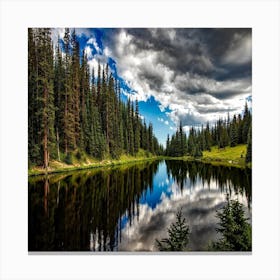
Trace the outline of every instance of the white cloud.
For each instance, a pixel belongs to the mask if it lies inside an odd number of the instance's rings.
[[[91,37],[87,42],[88,45],[93,45],[97,53],[101,53],[101,50],[98,45],[95,38],[93,37]]]
[[[107,47],[106,46],[103,50],[104,55],[108,57],[110,57],[112,54],[111,50]]]

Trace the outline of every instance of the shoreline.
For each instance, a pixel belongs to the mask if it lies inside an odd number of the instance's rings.
[[[47,170],[39,167],[35,167],[28,169],[28,176],[44,175],[56,173],[60,173],[79,170],[99,168],[106,167],[110,167],[128,164],[133,163],[149,161],[158,160],[178,160],[198,162],[209,164],[216,166],[234,167],[243,169],[248,168],[252,169],[252,163],[246,164],[245,161],[244,155],[246,151],[246,145],[241,145],[234,147],[227,147],[224,149],[219,150],[217,147],[213,147],[210,152],[206,151],[203,152],[203,156],[199,158],[195,158],[191,156],[172,157],[168,156],[151,156],[143,157],[145,156],[135,157],[125,155],[117,160],[108,159],[100,161],[79,162],[75,164],[70,165],[60,162],[55,161],[51,162],[51,167]]]
[[[87,164],[73,165],[63,165],[63,167],[59,168],[51,168],[47,170],[44,169],[39,167],[36,167],[28,169],[28,177],[31,177],[41,175],[46,175],[58,173],[62,173],[66,172],[82,170],[91,169],[101,168],[106,167],[110,167],[134,163],[149,161],[160,160],[164,159],[164,157],[160,156],[156,156],[154,157],[140,158],[136,158],[126,159],[125,161],[121,160],[106,160],[94,163]]]

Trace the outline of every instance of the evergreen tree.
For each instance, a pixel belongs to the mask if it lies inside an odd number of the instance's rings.
[[[168,229],[168,238],[165,238],[160,241],[156,239],[156,244],[157,248],[161,251],[186,251],[189,240],[189,236],[190,232],[189,227],[186,222],[186,219],[182,217],[182,210],[179,210],[176,215],[176,222],[171,224],[171,225]]]
[[[253,162],[252,161],[252,126],[250,126],[248,136],[247,145],[246,160],[245,158],[246,162],[247,163]]]
[[[212,138],[211,136],[209,122],[207,122],[205,132],[205,150],[211,151],[212,142]]]
[[[232,121],[230,124],[230,146],[233,147],[237,145],[238,141],[238,133],[236,117],[235,114]]]
[[[38,53],[36,43],[36,35],[33,29],[29,28],[28,31],[28,154],[29,164],[36,164],[38,165],[42,163],[41,154],[41,149],[40,138],[38,133],[40,125],[39,119],[37,118],[38,114],[39,104],[38,79]]]
[[[220,233],[222,237],[218,241],[213,243],[211,247],[215,250],[224,251],[251,251],[252,247],[251,234],[251,227],[246,218],[245,219],[245,215],[242,204],[241,204],[236,200],[229,200],[229,197],[227,197],[227,203],[220,212],[217,212],[217,216],[219,219],[219,228],[216,229],[218,233]]]
[[[154,153],[154,149],[153,136],[153,128],[152,123],[149,123],[148,132],[148,150],[152,153]]]
[[[72,84],[71,86],[72,92],[73,106],[72,104],[73,115],[74,129],[73,127],[74,133],[74,140],[73,144],[74,148],[77,148],[77,145],[80,145],[80,135],[81,131],[80,118],[80,48],[78,40],[77,41],[75,30],[74,30],[71,37],[72,41],[73,50],[72,50],[71,73],[71,80]]]
[[[251,116],[250,112],[248,108],[247,101],[245,104],[244,111],[243,122],[243,126],[242,135],[243,143],[247,143],[248,135],[249,130],[251,122]]]
[[[140,146],[140,124],[139,109],[138,100],[136,100],[135,105],[135,112],[134,129],[134,150],[136,154],[139,150]]]
[[[167,137],[166,146],[166,155],[169,156],[170,154],[170,137],[168,133]]]
[[[54,140],[54,116],[55,112],[54,103],[53,80],[53,51],[51,39],[51,30],[47,28],[39,28],[37,34],[37,50],[39,59],[37,63],[38,71],[37,79],[38,101],[38,105],[37,118],[39,119],[40,125],[38,133],[41,141],[43,157],[43,166],[47,169],[49,165],[50,154],[53,148]]]

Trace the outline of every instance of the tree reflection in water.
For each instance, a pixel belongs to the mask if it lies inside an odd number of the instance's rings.
[[[133,251],[137,250],[144,251],[156,250],[153,245],[154,237],[162,238],[166,228],[175,216],[177,207],[182,207],[183,211],[189,221],[195,221],[204,215],[207,222],[215,225],[215,221],[210,214],[223,204],[225,192],[237,193],[242,197],[246,197],[246,202],[250,209],[251,201],[251,172],[235,168],[216,167],[194,162],[171,161],[155,162],[141,164],[75,172],[45,177],[35,177],[29,179],[28,199],[29,219],[28,247],[30,251]],[[201,250],[201,241],[196,241],[194,235],[189,237],[194,250]],[[219,197],[213,190],[214,185],[218,187]],[[196,230],[206,230],[209,224],[203,224],[202,228]],[[194,201],[195,193],[197,189],[196,195],[199,199]],[[202,233],[201,237],[207,239],[209,234],[205,237]]]

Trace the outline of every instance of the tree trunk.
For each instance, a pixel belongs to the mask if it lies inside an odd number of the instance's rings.
[[[57,130],[57,147],[58,159],[60,162],[60,154],[59,143],[59,139],[58,128]]]
[[[44,89],[44,105],[43,122],[44,129],[43,132],[43,149],[44,163],[44,167],[47,171],[48,167],[48,132],[47,115],[47,111],[46,111],[48,103],[48,93],[46,87]]]

